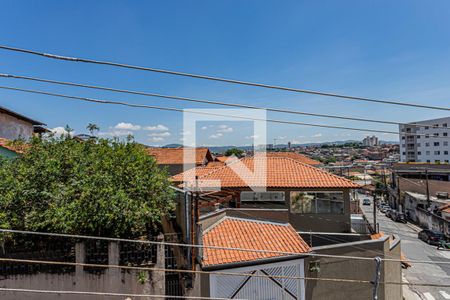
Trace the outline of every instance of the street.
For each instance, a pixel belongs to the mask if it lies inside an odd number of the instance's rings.
[[[429,245],[417,238],[417,233],[422,229],[410,223],[405,224],[395,222],[385,216],[384,214],[377,211],[377,220],[380,230],[386,234],[397,234],[401,239],[401,248],[404,255],[411,261],[418,260],[424,260],[437,262],[450,261],[450,251],[438,251],[435,246]],[[446,265],[417,263],[411,263],[411,267],[407,269],[403,269],[403,280],[406,282],[415,283],[450,284],[450,265]],[[447,300],[450,299],[450,288],[415,286],[408,286],[411,292],[405,291],[405,299]],[[369,222],[373,222],[373,197],[358,194],[361,203],[363,198],[370,198],[371,205],[360,205]],[[407,299],[407,294],[412,295]]]

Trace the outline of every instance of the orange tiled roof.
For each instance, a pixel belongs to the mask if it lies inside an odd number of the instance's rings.
[[[225,161],[230,157],[226,156],[217,156],[219,157],[215,157],[215,161],[216,160],[220,162],[225,163]]]
[[[293,152],[268,152],[267,151],[266,156],[273,157],[284,157],[294,159],[300,161],[300,162],[315,166],[320,165],[321,165],[321,162],[314,160],[305,155],[299,153]]]
[[[208,166],[204,166],[193,168],[192,168],[186,171],[175,175],[171,177],[171,180],[175,182],[182,182],[184,181],[184,177],[186,176],[186,180],[194,180],[196,175],[200,177],[207,174],[211,172],[217,168],[223,167],[223,163],[219,166],[210,166],[210,164],[206,165]]]
[[[246,219],[242,219],[225,217],[205,231],[202,237],[203,245],[210,246],[261,250],[300,253],[306,253],[310,251],[309,247],[301,237],[296,232],[292,226],[288,224],[282,224]],[[288,256],[286,255],[277,253],[255,252],[234,250],[203,248],[203,266],[219,265],[279,257]]]
[[[241,188],[250,186],[255,187],[280,188],[357,188],[361,186],[347,179],[338,176],[326,171],[292,159],[283,157],[246,157],[222,167],[213,169],[212,171],[199,176],[200,182],[200,186],[209,187],[206,181],[219,180],[222,188]],[[248,184],[239,176],[235,172],[231,167],[238,168],[237,162],[242,162],[245,167],[252,171],[254,170],[254,165],[263,163],[266,159],[266,174],[258,174],[259,176],[252,177],[247,180]]]
[[[22,143],[15,143],[15,142],[4,138],[0,138],[0,147],[2,147],[14,152],[20,154],[24,153],[28,146],[26,144]]]
[[[179,147],[181,148],[147,148],[146,151],[149,155],[154,156],[158,164],[168,165],[173,164],[184,164],[184,151],[195,151],[195,164],[200,165],[204,163],[205,157],[208,161],[212,160],[212,156],[208,148],[185,148]]]

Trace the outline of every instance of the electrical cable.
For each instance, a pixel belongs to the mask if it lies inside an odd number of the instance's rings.
[[[90,64],[105,65],[122,68],[132,69],[179,76],[195,78],[228,83],[271,89],[310,94],[321,96],[332,97],[343,99],[368,102],[403,106],[439,110],[450,111],[450,108],[446,107],[442,107],[412,103],[363,97],[346,95],[334,93],[310,90],[273,85],[223,78],[175,71],[146,67],[127,64],[96,60],[64,56],[52,54],[2,45],[0,45],[0,49],[17,52],[35,55],[53,59],[75,62],[89,63]]]

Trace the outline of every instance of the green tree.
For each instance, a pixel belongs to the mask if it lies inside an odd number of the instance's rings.
[[[98,132],[100,129],[97,125],[93,123],[89,123],[86,128],[90,133],[92,136],[96,133],[94,132]]]
[[[162,217],[170,213],[173,208],[173,192],[171,188],[168,174],[157,166],[154,158],[146,155],[143,146],[133,142],[121,142],[117,140],[100,139],[95,141],[80,142],[67,136],[59,138],[51,137],[45,140],[36,138],[32,140],[26,152],[19,158],[0,162],[0,227],[77,234],[87,234],[131,238],[147,234],[160,225]]]
[[[241,149],[234,147],[235,148],[231,148],[225,151],[224,155],[226,156],[230,156],[235,155],[235,156],[241,158],[243,154],[245,152]]]

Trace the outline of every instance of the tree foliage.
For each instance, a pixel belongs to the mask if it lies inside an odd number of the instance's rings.
[[[173,209],[173,192],[166,172],[158,168],[154,159],[146,154],[143,146],[133,142],[121,142],[117,140],[98,139],[81,142],[66,136],[59,138],[33,139],[26,152],[19,158],[0,162],[0,226],[10,228],[78,234],[87,234],[120,237],[135,237],[148,233],[160,224],[161,218]]]
[[[242,149],[236,148],[231,148],[227,150],[226,150],[224,154],[226,156],[231,156],[233,155],[240,158],[240,156],[241,158],[244,152]]]

